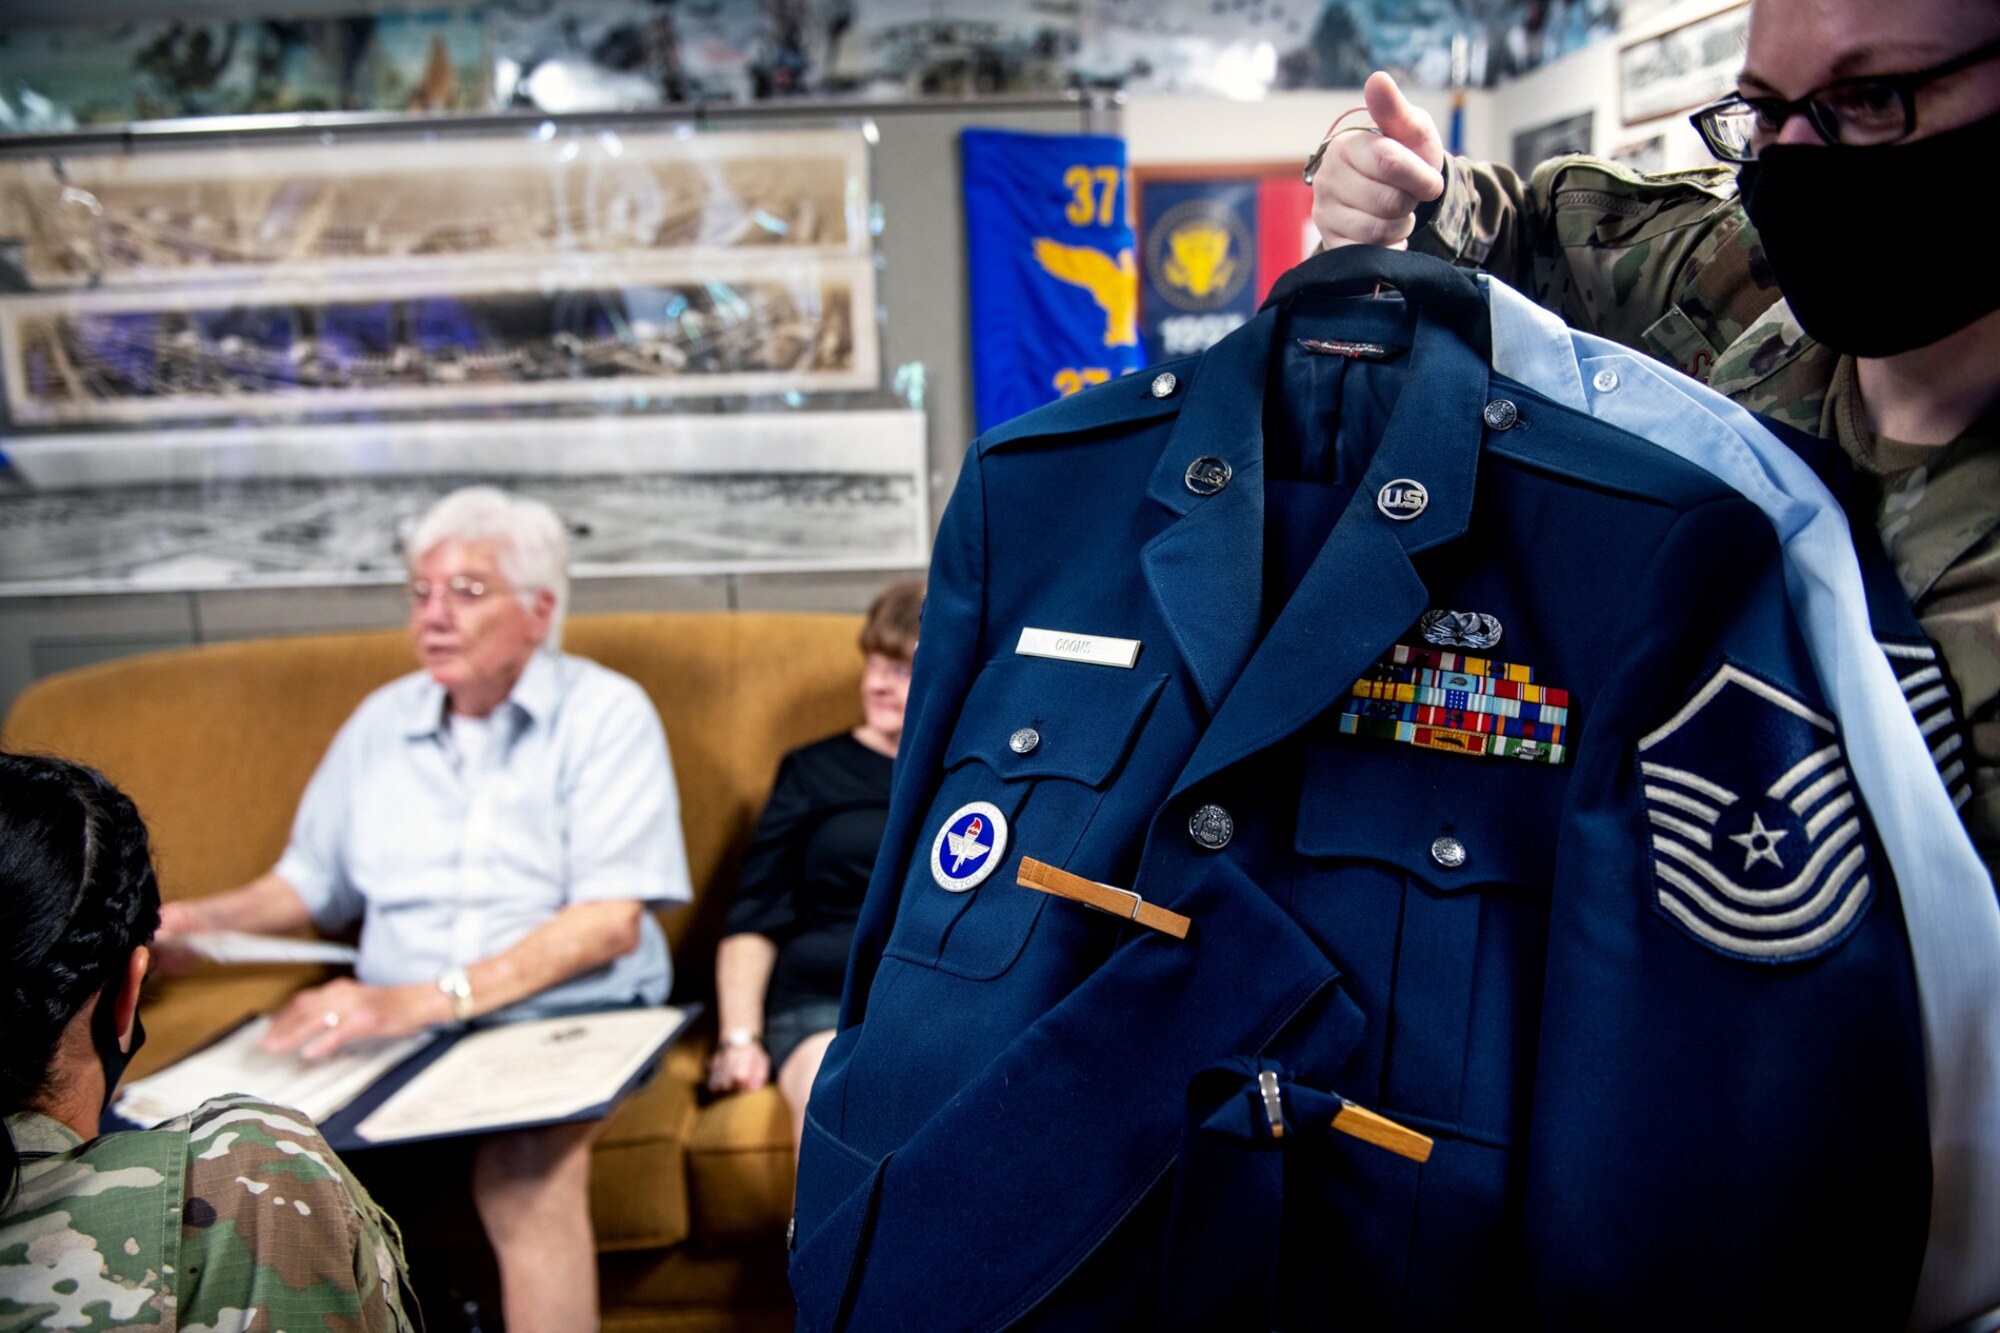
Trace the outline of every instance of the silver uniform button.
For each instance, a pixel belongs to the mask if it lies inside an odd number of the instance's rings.
[[[1419,517],[1428,506],[1428,491],[1420,482],[1406,478],[1398,478],[1387,483],[1378,490],[1377,509],[1388,518],[1398,521],[1407,521]]]
[[[1434,840],[1430,848],[1430,855],[1435,863],[1444,869],[1456,869],[1462,866],[1467,858],[1467,848],[1458,838],[1448,835],[1443,835]]]
[[[1211,803],[1200,807],[1189,817],[1188,828],[1191,837],[1197,845],[1211,851],[1223,849],[1232,840],[1234,829],[1233,817],[1221,806]]]
[[[1170,372],[1162,372],[1153,379],[1150,386],[1151,395],[1157,399],[1163,399],[1172,395],[1178,387],[1178,378]]]
[[[1199,496],[1210,496],[1216,494],[1228,485],[1233,475],[1231,464],[1222,459],[1204,456],[1191,463],[1185,472],[1184,481],[1187,489]]]
[[[1036,749],[1041,739],[1037,730],[1031,727],[1023,727],[1013,732],[1009,740],[1010,747],[1016,754],[1027,755]]]
[[[1498,431],[1505,431],[1511,429],[1519,419],[1518,409],[1512,401],[1504,399],[1497,399],[1488,403],[1481,414],[1487,426]]]
[[[1609,368],[1598,371],[1594,376],[1592,381],[1594,388],[1601,392],[1608,393],[1616,390],[1620,381],[1616,371]]]

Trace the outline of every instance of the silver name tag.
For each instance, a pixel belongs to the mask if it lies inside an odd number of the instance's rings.
[[[1137,640],[1024,627],[1016,648],[1017,654],[1129,669],[1134,665],[1143,644]]]

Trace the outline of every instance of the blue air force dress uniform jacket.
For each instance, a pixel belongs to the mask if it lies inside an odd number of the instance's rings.
[[[1770,523],[1702,470],[1490,372],[1485,308],[1469,278],[1430,260],[1373,252],[1266,310],[1208,353],[1056,403],[986,435],[969,454],[938,539],[890,821],[856,942],[844,1019],[810,1100],[798,1185],[793,1281],[803,1328],[1432,1328],[1497,1317],[1535,1327],[1900,1327],[1922,1257],[1929,1190],[1921,1038],[1898,898],[1790,615]],[[1383,276],[1403,298],[1358,299]]]

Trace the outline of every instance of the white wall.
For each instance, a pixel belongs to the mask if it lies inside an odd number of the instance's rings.
[[[1256,101],[1132,94],[1125,104],[1122,117],[1130,164],[1137,166],[1197,163],[1304,161],[1339,113],[1362,104],[1359,89],[1277,93]],[[1467,152],[1485,158],[1501,151],[1506,141],[1493,135],[1492,94],[1475,90],[1467,95]],[[1449,121],[1450,99],[1448,92],[1414,91],[1411,99],[1435,116],[1442,131]]]
[[[1632,125],[1621,123],[1618,104],[1618,53],[1622,47],[1731,7],[1742,0],[1668,0],[1665,4],[1629,5],[1647,12],[1618,36],[1594,44],[1493,91],[1471,91],[1467,96],[1465,152],[1475,159],[1509,162],[1515,133],[1586,111],[1594,112],[1592,152],[1607,156],[1622,145],[1663,135],[1666,171],[1706,165],[1713,161],[1682,113]],[[1277,93],[1258,101],[1132,94],[1124,107],[1123,128],[1132,165],[1304,160],[1335,116],[1362,101],[1358,90]],[[1447,92],[1414,90],[1409,95],[1445,127],[1451,100]]]

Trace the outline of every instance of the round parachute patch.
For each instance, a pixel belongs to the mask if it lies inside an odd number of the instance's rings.
[[[983,882],[1004,859],[1008,834],[1007,819],[994,805],[984,802],[972,802],[961,807],[946,819],[934,842],[930,860],[931,873],[939,886],[952,893],[967,892]]]

